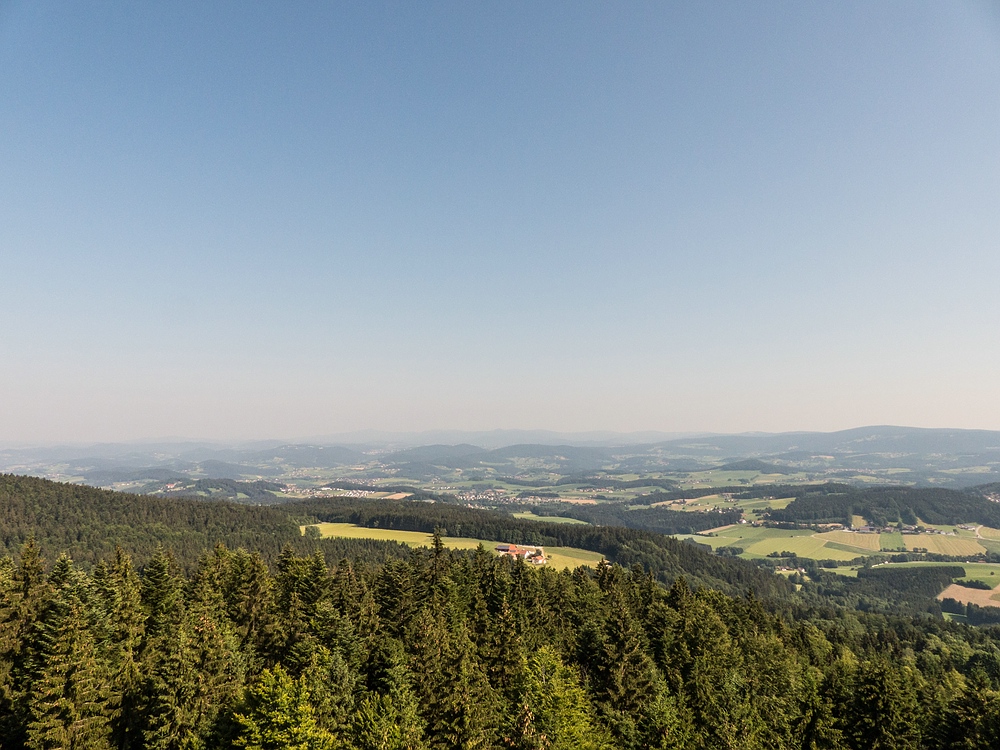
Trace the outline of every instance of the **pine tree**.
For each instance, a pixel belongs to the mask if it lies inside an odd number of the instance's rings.
[[[265,670],[256,684],[248,690],[244,709],[234,715],[239,731],[233,745],[248,750],[333,750],[335,746],[334,738],[330,733],[318,727],[310,699],[310,695],[304,679],[293,680],[279,665],[272,670]]]
[[[375,638],[369,661],[368,692],[358,703],[353,730],[354,742],[358,750],[424,750],[428,747],[424,737],[424,722],[420,715],[411,675],[405,665],[406,657],[401,644],[396,640],[382,636]]]
[[[26,741],[27,724],[30,719],[28,701],[31,695],[31,685],[34,675],[34,662],[38,662],[37,624],[44,608],[52,598],[52,588],[44,574],[44,563],[35,539],[31,537],[22,546],[18,563],[11,572],[0,599],[0,734],[5,746],[20,747]]]
[[[100,649],[108,664],[111,689],[111,733],[113,746],[125,750],[139,746],[141,741],[138,711],[142,679],[138,659],[142,641],[145,616],[141,606],[140,583],[129,556],[119,547],[110,564],[101,564],[95,571],[94,578],[102,615],[103,626],[101,630]]]
[[[936,740],[939,747],[948,750],[994,750],[1000,737],[1000,694],[993,690],[985,673],[977,669],[973,673],[964,692],[953,700],[943,722],[935,728]]]
[[[849,713],[841,718],[845,724],[845,735],[856,750],[914,750],[920,746],[917,699],[912,684],[912,676],[884,659],[874,658],[863,663],[858,671]]]
[[[45,750],[60,748],[75,750],[110,748],[110,711],[107,673],[98,660],[93,636],[79,590],[86,580],[76,575],[68,558],[61,558],[56,564],[50,581],[56,589],[56,594],[38,623],[39,653],[38,673],[32,688],[27,745],[32,750]]]
[[[422,716],[427,724],[427,735],[430,746],[444,750],[475,750],[489,746],[495,735],[498,722],[497,709],[498,700],[476,659],[464,625],[459,624],[452,633],[443,614],[432,615],[425,609],[415,620],[411,642],[413,646],[413,672],[421,676],[417,688]]]
[[[556,651],[551,646],[543,646],[531,656],[528,665],[523,702],[523,706],[531,712],[531,722],[537,735],[542,736],[553,750],[598,750],[611,745],[599,726],[594,710],[585,691],[573,671],[563,663]],[[526,723],[526,719],[522,717],[521,722]]]

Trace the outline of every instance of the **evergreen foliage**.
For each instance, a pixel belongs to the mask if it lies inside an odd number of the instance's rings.
[[[1000,633],[926,619],[896,619],[835,609],[771,608],[753,596],[734,597],[678,579],[667,589],[645,570],[604,563],[596,570],[556,571],[494,556],[484,550],[465,555],[437,547],[384,563],[326,562],[320,553],[282,552],[271,568],[255,553],[215,546],[186,574],[165,548],[155,550],[140,573],[120,551],[85,573],[63,555],[48,569],[30,541],[13,564],[0,568],[0,660],[5,750],[28,748],[274,748],[378,750],[526,749],[541,750],[749,749],[942,750],[992,747],[1000,724]]]

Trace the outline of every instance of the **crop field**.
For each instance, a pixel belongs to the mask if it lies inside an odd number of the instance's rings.
[[[783,539],[779,538],[763,539],[744,548],[747,555],[766,556],[771,553],[788,551],[805,558],[822,559],[852,559],[858,555],[854,553],[850,553],[828,547],[823,540],[815,536],[800,536]]]
[[[1000,593],[995,590],[974,589],[956,584],[952,584],[946,588],[936,597],[940,600],[949,598],[966,603],[972,603],[982,606],[991,606],[996,607],[1000,606]]]
[[[864,517],[860,515],[853,515],[851,521],[852,527],[858,528],[866,525],[866,521]]]
[[[1000,530],[985,526],[979,526],[978,531],[979,535],[985,538],[995,540],[1000,540]]]
[[[836,546],[830,546],[827,540],[809,530],[792,530],[758,527],[740,524],[713,530],[714,536],[698,534],[694,535],[680,535],[676,537],[708,545],[715,549],[720,547],[731,546],[743,548],[743,556],[748,558],[763,557],[773,553],[790,552],[804,558],[842,560],[850,560],[863,555],[868,550],[856,548],[840,549]]]
[[[809,478],[809,474],[804,472],[798,472],[786,474],[762,474],[756,471],[731,471],[707,470],[698,472],[690,472],[684,478],[680,479],[680,486],[685,489],[695,488],[732,486],[751,482],[755,485],[766,484],[785,484],[805,481]]]
[[[908,550],[919,549],[925,549],[931,553],[960,556],[984,553],[986,549],[974,538],[932,534],[922,534],[918,535],[904,535],[905,544]]]
[[[836,530],[815,535],[820,539],[858,549],[862,552],[879,552],[882,548],[879,534],[865,534],[854,532]]]
[[[430,546],[432,541],[432,535],[422,532],[362,527],[347,523],[320,523],[315,525],[324,537],[336,537],[384,540],[401,542],[413,547]],[[582,565],[595,566],[604,557],[599,553],[568,547],[544,547],[550,566],[559,569],[573,569]],[[448,548],[474,550],[481,544],[490,551],[504,540],[485,540],[470,538],[443,537],[442,541]],[[306,527],[302,526],[303,534]]]

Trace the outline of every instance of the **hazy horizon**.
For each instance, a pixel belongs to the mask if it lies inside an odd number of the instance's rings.
[[[877,424],[1000,429],[998,320],[1000,256],[1000,11],[990,2],[702,4],[496,3],[235,4],[83,5],[61,1],[0,6],[0,269],[0,444],[118,442],[168,435],[231,441],[382,431],[526,429],[682,433],[830,431]]]

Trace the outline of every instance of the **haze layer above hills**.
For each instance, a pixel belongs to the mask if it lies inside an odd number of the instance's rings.
[[[191,441],[13,448],[0,451],[0,471],[33,475],[100,486],[156,492],[186,479],[266,480],[306,489],[336,480],[446,485],[455,489],[464,483],[487,483],[508,478],[537,481],[594,476],[659,476],[679,483],[720,480],[724,483],[763,481],[770,474],[786,482],[828,480],[962,487],[1000,480],[1000,431],[872,426],[830,433],[806,432],[763,434],[672,436],[662,433],[561,433],[534,431],[391,433],[358,433],[340,436],[340,441],[320,440],[297,443],[264,442],[230,445]]]

